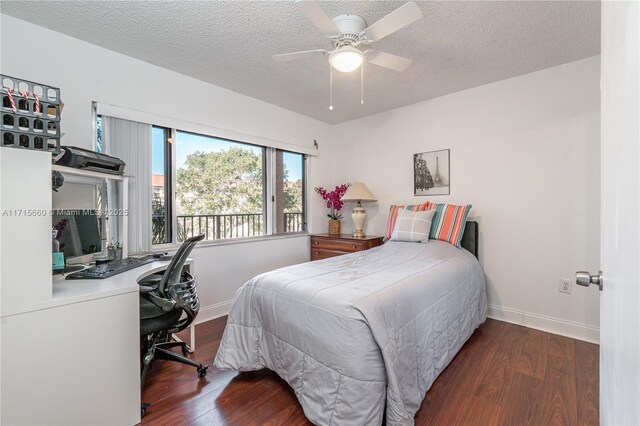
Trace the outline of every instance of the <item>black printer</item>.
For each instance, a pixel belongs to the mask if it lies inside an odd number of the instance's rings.
[[[68,167],[120,175],[124,174],[125,163],[121,159],[101,153],[96,152],[72,146],[62,146],[60,152],[55,161],[55,164]]]

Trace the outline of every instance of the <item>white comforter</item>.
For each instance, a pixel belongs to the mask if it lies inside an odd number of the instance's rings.
[[[473,332],[486,318],[485,279],[479,263],[469,252],[440,241],[431,241],[427,244],[388,242],[378,248],[339,257],[287,267],[257,276],[238,290],[214,364],[218,368],[245,371],[269,368],[286,380],[294,390],[309,420],[320,425],[378,425],[382,423],[386,403],[387,422],[389,426],[414,424],[414,417],[428,389]]]

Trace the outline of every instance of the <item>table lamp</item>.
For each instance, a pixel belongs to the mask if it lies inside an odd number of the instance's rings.
[[[367,216],[365,211],[360,202],[373,202],[377,201],[375,197],[366,186],[363,182],[356,182],[351,184],[342,198],[345,201],[357,201],[357,204],[353,210],[352,217],[354,223],[355,231],[352,236],[355,238],[362,238],[367,237],[363,231],[363,226]]]

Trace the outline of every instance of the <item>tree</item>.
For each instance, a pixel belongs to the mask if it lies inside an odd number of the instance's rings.
[[[158,244],[168,242],[165,239],[166,228],[165,219],[165,210],[164,201],[158,196],[154,193],[152,200],[152,244]]]
[[[232,147],[227,150],[206,153],[198,151],[187,156],[184,168],[179,169],[177,173],[177,182],[179,190],[176,197],[179,215],[216,214],[245,213],[258,213],[262,211],[263,202],[262,179],[262,161],[259,155],[250,150],[237,147]]]
[[[298,212],[302,212],[302,180],[300,179],[293,181],[287,179],[288,172],[285,167],[284,192],[284,211],[293,213]]]
[[[261,213],[263,209],[263,177],[262,156],[252,150],[238,147],[232,147],[226,150],[205,153],[198,151],[188,155],[184,166],[177,170],[177,184],[179,190],[176,195],[178,215]],[[285,167],[284,174],[284,195],[286,212],[302,212],[302,180],[288,181],[288,172]]]
[[[416,154],[414,157],[414,185],[416,190],[422,191],[427,190],[434,187],[434,181],[425,161],[422,157],[422,154]]]

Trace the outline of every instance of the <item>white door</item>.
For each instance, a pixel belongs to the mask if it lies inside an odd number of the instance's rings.
[[[602,178],[601,215],[601,265],[604,276],[604,285],[601,294],[600,333],[600,419],[602,425],[640,425],[640,135],[640,3],[634,1],[624,2],[602,1],[601,78],[601,174]]]

